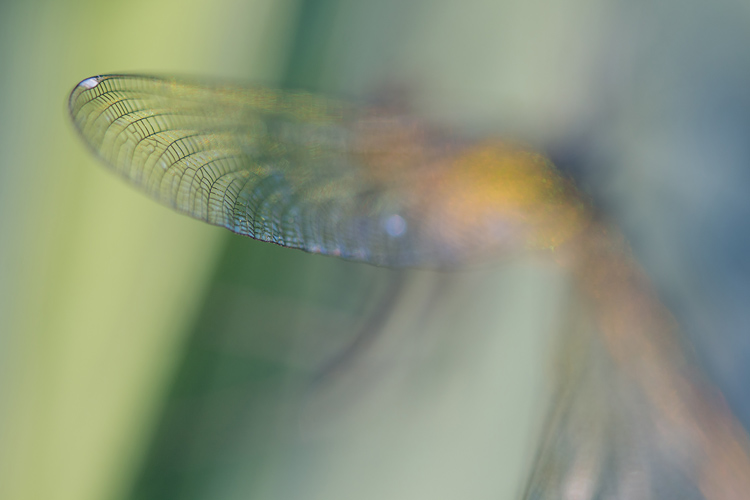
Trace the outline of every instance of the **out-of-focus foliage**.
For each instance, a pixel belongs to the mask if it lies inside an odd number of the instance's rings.
[[[497,135],[520,139],[548,153],[620,225],[708,371],[747,425],[748,294],[746,225],[748,176],[750,11],[744,1],[469,1],[303,1],[298,12],[290,3],[144,2],[115,4],[34,2],[2,4],[0,108],[0,308],[1,356],[0,498],[440,498],[505,498],[519,493],[534,455],[550,386],[548,363],[557,333],[586,324],[586,314],[557,270],[532,259],[501,263],[492,269],[448,275],[423,272],[405,274],[297,253],[234,237],[221,253],[221,234],[158,207],[99,169],[75,140],[64,116],[64,99],[74,82],[93,74],[124,71],[237,77],[403,106],[471,139]],[[221,257],[212,278],[211,257]]]
[[[84,500],[116,497],[133,476],[160,405],[164,388],[179,360],[181,339],[199,307],[204,283],[213,267],[212,261],[225,235],[159,208],[101,169],[76,139],[65,109],[65,98],[81,75],[119,69],[186,74],[211,74],[273,81],[283,68],[289,28],[293,23],[293,2],[151,2],[105,3],[90,1],[41,1],[1,3],[0,10],[0,150],[0,364],[0,498],[25,500],[47,498]]]

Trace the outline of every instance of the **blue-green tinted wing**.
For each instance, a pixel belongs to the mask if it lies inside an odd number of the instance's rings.
[[[647,400],[642,390],[624,373],[596,339],[577,332],[572,338],[568,338],[562,352],[555,395],[526,489],[522,500],[608,499],[637,500],[679,499],[684,500],[703,500],[693,462],[703,458],[691,442],[694,436],[664,425],[664,417]]]
[[[89,146],[107,165],[162,203],[191,216],[247,236],[293,248],[390,266],[447,264],[455,256],[430,254],[435,245],[420,235],[417,213],[394,183],[372,175],[352,151],[353,132],[362,112],[351,106],[302,92],[289,92],[270,89],[204,85],[144,76],[113,75],[92,77],[77,84],[70,97],[69,107],[72,120]]]

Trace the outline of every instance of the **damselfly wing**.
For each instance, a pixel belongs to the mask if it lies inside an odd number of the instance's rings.
[[[514,146],[495,142],[469,148],[462,140],[435,133],[410,117],[386,115],[374,108],[362,108],[303,92],[288,92],[270,89],[209,86],[141,76],[100,76],[84,80],[72,92],[69,103],[72,119],[89,146],[113,169],[159,201],[189,215],[251,237],[289,247],[382,265],[437,267],[457,265],[515,247],[554,247],[585,226],[587,213],[574,189],[543,156]]]

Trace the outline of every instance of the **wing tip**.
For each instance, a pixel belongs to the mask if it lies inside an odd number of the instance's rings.
[[[74,114],[75,103],[81,94],[98,86],[106,77],[101,75],[89,77],[79,82],[73,89],[70,94],[68,102],[68,107],[71,113]]]

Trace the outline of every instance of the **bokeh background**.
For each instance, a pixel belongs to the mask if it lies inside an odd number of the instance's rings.
[[[0,2],[0,499],[462,498],[515,498],[533,457],[550,389],[549,358],[575,307],[565,275],[533,257],[519,257],[479,270],[456,273],[385,270],[261,244],[171,213],[98,166],[77,138],[66,116],[67,93],[84,77],[116,71],[200,76],[306,89],[368,102],[394,99],[428,119],[472,137],[518,137],[548,153],[626,233],[637,256],[684,330],[685,341],[745,426],[750,425],[750,331],[750,196],[750,5],[746,1],[496,0],[437,1],[251,0],[94,2],[33,0]]]

